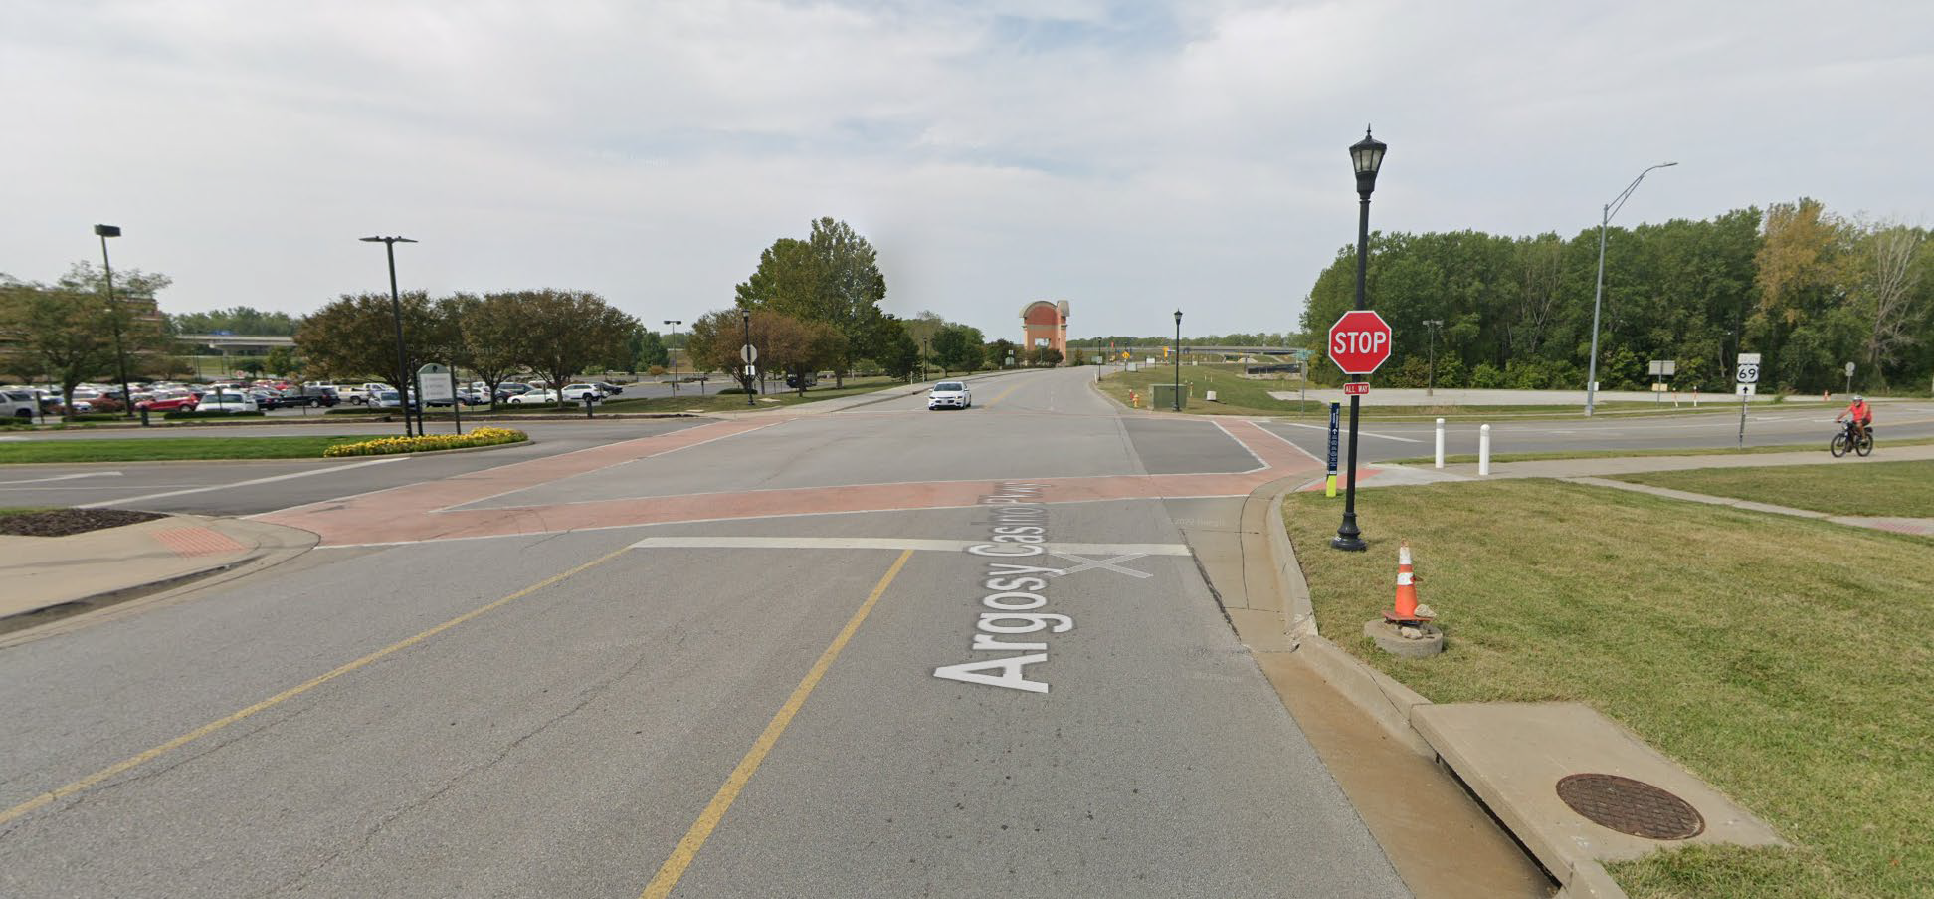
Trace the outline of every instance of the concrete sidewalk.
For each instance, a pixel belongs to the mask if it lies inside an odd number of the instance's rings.
[[[1879,443],[1872,456],[1833,458],[1823,444],[1819,450],[1776,453],[1636,456],[1545,460],[1518,462],[1493,462],[1489,478],[1570,477],[1594,477],[1643,472],[1692,469],[1831,464],[1867,464],[1892,461],[1916,461],[1934,459],[1934,444],[1891,447]],[[1477,467],[1473,462],[1446,465],[1442,471],[1454,476],[1477,477]],[[1432,469],[1427,464],[1414,466],[1388,466],[1392,468]]]
[[[0,621],[72,604],[113,602],[276,555],[294,556],[315,545],[317,536],[296,529],[250,521],[183,515],[63,537],[0,536],[0,582],[8,586],[0,599]]]

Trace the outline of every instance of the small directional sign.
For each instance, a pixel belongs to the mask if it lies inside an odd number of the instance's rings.
[[[1344,395],[1367,395],[1369,392],[1370,384],[1367,382],[1349,382],[1344,384]]]

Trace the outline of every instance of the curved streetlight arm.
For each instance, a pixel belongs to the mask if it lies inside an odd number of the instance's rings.
[[[1651,166],[1641,172],[1629,186],[1609,203],[1605,207],[1604,223],[1608,223],[1611,218],[1615,216],[1650,171],[1658,169],[1677,165],[1676,160]]]

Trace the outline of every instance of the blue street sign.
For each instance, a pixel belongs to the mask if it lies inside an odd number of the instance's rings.
[[[1330,414],[1328,440],[1327,469],[1325,483],[1325,496],[1333,498],[1336,494],[1339,440],[1339,419],[1340,403],[1332,402],[1330,406]]]

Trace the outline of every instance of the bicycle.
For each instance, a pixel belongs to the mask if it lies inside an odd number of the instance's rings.
[[[1843,457],[1850,450],[1862,457],[1868,456],[1873,450],[1873,429],[1871,425],[1866,428],[1864,433],[1855,438],[1854,422],[1849,422],[1831,439],[1830,452],[1836,458]]]

